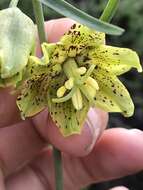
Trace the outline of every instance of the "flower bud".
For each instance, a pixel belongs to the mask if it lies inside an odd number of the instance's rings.
[[[23,69],[26,65],[28,61],[29,56],[33,51],[34,53],[35,39],[35,27],[33,22],[30,18],[20,11],[21,10],[15,7],[11,8],[5,9],[0,11],[0,69],[1,67],[0,73],[0,77],[2,80],[13,77],[15,75],[23,70]]]

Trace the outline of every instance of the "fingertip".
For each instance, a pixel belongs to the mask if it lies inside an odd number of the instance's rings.
[[[88,114],[88,116],[80,135],[72,135],[68,137],[63,137],[59,130],[55,125],[52,120],[48,114],[48,112],[46,111],[42,113],[36,118],[35,123],[37,128],[39,132],[46,141],[48,141],[63,152],[76,156],[84,156],[88,154],[93,148],[97,140],[106,126],[107,122],[107,114],[103,113],[102,111],[96,110],[95,110],[91,108]],[[40,121],[42,121],[42,126],[40,126]]]
[[[51,20],[45,23],[46,34],[47,36],[48,42],[53,43],[58,42],[61,36],[63,36],[65,32],[69,30],[71,26],[75,23],[75,21],[68,18],[59,18],[61,19],[57,19]]]

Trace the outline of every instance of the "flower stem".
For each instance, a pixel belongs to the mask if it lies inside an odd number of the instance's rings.
[[[63,179],[62,164],[62,156],[61,152],[54,147],[53,148],[54,163],[55,169],[55,173],[56,185],[55,183],[56,187],[56,190],[63,190]]]
[[[46,36],[44,25],[44,17],[43,12],[42,5],[39,0],[32,0],[33,7],[36,21],[38,30],[38,32],[41,45],[42,43],[47,41]],[[55,176],[56,190],[63,190],[63,180],[62,167],[62,163],[61,152],[55,148],[53,148],[54,165],[55,167]]]
[[[45,42],[47,41],[45,32],[44,23],[44,18],[42,6],[41,2],[38,0],[32,0],[32,1],[34,12],[35,17],[38,29],[39,36],[40,42],[41,43]]]
[[[110,22],[113,17],[115,13],[117,8],[120,1],[121,0],[109,0],[100,18],[100,20],[107,22]]]
[[[17,7],[19,0],[11,0],[9,6],[10,7]]]

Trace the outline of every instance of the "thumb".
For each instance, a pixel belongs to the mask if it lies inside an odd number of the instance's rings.
[[[83,127],[80,135],[72,135],[68,137],[63,137],[58,128],[54,123],[51,118],[48,114],[48,111],[44,111],[42,112],[33,119],[36,128],[40,134],[45,140],[49,142],[62,151],[75,156],[84,156],[88,154],[91,151],[99,137],[100,137],[103,131],[106,127],[108,119],[108,114],[103,111],[96,109],[91,108],[88,113],[87,118]]]

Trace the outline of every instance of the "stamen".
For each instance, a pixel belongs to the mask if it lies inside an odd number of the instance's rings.
[[[77,68],[76,71],[79,75],[81,75],[85,74],[87,70],[86,67],[79,67],[81,68]]]
[[[92,73],[96,66],[95,64],[92,64],[88,70],[87,70],[86,74],[83,78],[83,80],[87,80],[87,79]]]
[[[87,71],[85,75],[80,77],[80,79],[76,80],[76,83],[80,86],[85,83],[88,78],[92,73],[96,65],[92,64]]]
[[[74,106],[76,110],[81,110],[83,106],[82,100],[82,96],[80,91],[78,88],[74,94],[73,93],[72,100],[73,106]]]
[[[61,86],[57,91],[57,97],[59,98],[63,97],[67,89],[66,90],[65,86]]]
[[[72,78],[68,78],[70,79],[66,81],[65,84],[66,89],[71,90],[73,88],[74,82],[74,78],[70,77]]]
[[[92,73],[96,65],[92,64],[88,70],[87,71],[85,75],[80,78],[82,79],[78,80],[78,84],[81,85],[85,83],[87,79]]]
[[[99,88],[98,84],[95,79],[91,78],[93,77],[88,77],[86,83],[92,87],[97,90],[99,90]]]
[[[53,103],[62,103],[68,101],[70,99],[71,99],[77,88],[75,87],[74,86],[70,92],[68,92],[70,93],[65,96],[61,98],[54,98],[52,99]]]

